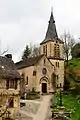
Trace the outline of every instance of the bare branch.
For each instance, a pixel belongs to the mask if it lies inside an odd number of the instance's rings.
[[[3,51],[0,55],[4,55],[7,51],[8,53],[8,48],[7,50]]]
[[[68,62],[69,56],[71,55],[71,51],[73,46],[74,46],[75,42],[75,40],[72,35],[68,32],[69,33],[64,32],[64,33],[61,37],[62,41],[63,39],[64,44],[64,48],[65,58],[67,60],[67,64]]]

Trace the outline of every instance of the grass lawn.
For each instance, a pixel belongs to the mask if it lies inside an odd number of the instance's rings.
[[[73,59],[69,60],[69,65],[73,68],[75,68],[75,70],[80,70],[80,58],[75,58],[77,59]]]
[[[65,95],[64,93],[62,97],[63,101],[63,106],[65,107],[66,111],[72,112],[71,113],[71,120],[80,120],[80,104],[79,100],[76,99],[78,98],[71,95]],[[54,95],[55,101],[55,108],[54,108],[56,112],[58,110],[59,104],[59,94],[58,93]]]

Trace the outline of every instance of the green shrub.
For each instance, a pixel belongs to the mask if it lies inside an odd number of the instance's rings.
[[[28,92],[26,96],[26,99],[30,100],[28,99],[32,100],[35,99],[39,99],[40,97],[39,92],[38,94],[35,90],[35,88],[33,88],[32,91]]]

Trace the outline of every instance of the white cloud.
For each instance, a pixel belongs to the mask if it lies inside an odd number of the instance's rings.
[[[70,32],[74,35],[78,37],[76,38],[80,37],[80,32],[79,34],[80,28],[80,13],[79,15],[80,7],[80,1],[78,0],[33,0],[0,0],[0,32],[1,48],[2,52],[8,45],[9,47],[9,53],[10,51],[13,55],[13,59],[16,60],[20,59],[21,54],[22,56],[22,51],[25,45],[31,43],[39,43],[44,39],[47,28],[51,10],[51,6],[53,6],[53,11],[55,19],[58,32],[59,35],[63,33],[65,29],[66,30],[70,30]]]

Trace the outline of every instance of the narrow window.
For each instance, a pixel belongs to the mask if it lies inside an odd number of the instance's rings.
[[[16,79],[15,81],[15,85],[14,86],[16,90],[17,88],[17,83],[18,83]]]
[[[51,52],[51,43],[50,45],[50,54]]]
[[[44,53],[47,57],[47,45],[45,46],[43,46],[43,55]]]
[[[15,99],[11,98],[8,100],[9,108],[13,108],[14,106],[14,100]]]
[[[47,44],[46,46],[46,57],[47,55]]]
[[[9,89],[9,80],[6,80],[6,89]]]
[[[43,54],[45,54],[45,46],[43,46]]]
[[[60,58],[60,49],[58,44],[55,44],[54,47],[54,57],[56,58]]]
[[[57,61],[56,63],[56,68],[57,66]]]
[[[56,81],[57,85],[56,83],[57,87],[56,85],[57,89],[59,87],[58,84],[59,75],[56,75]]]
[[[57,74],[56,78],[58,81],[59,78]]]
[[[14,88],[14,80],[10,80],[9,83],[9,88]]]
[[[33,76],[36,76],[36,71],[34,69],[33,74]]]
[[[59,67],[59,62],[57,63],[58,65],[58,69]]]
[[[26,85],[28,85],[28,75],[26,78]]]
[[[45,58],[44,60],[44,65],[45,63]]]

